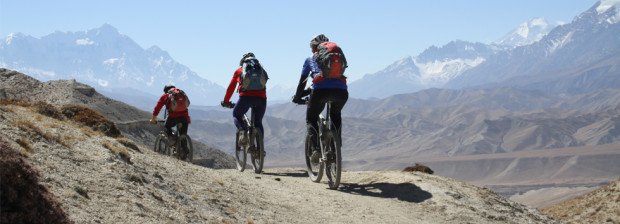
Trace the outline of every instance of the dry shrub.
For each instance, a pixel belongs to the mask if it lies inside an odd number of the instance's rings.
[[[84,135],[85,134],[88,137],[96,136],[99,133],[94,131],[91,128],[83,126],[81,126],[80,129]]]
[[[403,169],[403,172],[421,172],[429,174],[433,174],[435,172],[432,170],[427,166],[422,164],[416,163],[415,162],[415,166],[410,166]]]
[[[20,119],[18,120],[13,122],[13,124],[19,128],[21,130],[25,132],[41,133],[43,132],[39,127],[35,126],[33,122],[26,120]]]
[[[126,148],[124,147],[120,147],[113,143],[107,142],[106,142],[102,144],[106,149],[110,150],[113,154],[120,156],[121,159],[126,162],[130,164],[132,164],[131,160],[130,159],[130,155]]]
[[[0,99],[0,105],[6,106],[7,105],[14,105],[24,107],[30,107],[31,105],[32,104],[26,101],[11,99]]]
[[[50,117],[59,120],[64,120],[64,117],[62,113],[55,107],[45,102],[39,102],[35,104],[35,108],[37,112],[48,117]]]
[[[72,139],[66,136],[63,136],[59,134],[55,134],[48,132],[44,132],[42,135],[46,140],[55,142],[67,148],[71,148],[72,143]]]
[[[37,170],[5,142],[0,141],[0,181],[0,195],[3,197],[0,201],[0,223],[73,223],[62,209],[61,204],[47,188],[39,183],[39,174]]]
[[[17,127],[23,131],[27,132],[31,134],[35,134],[40,136],[50,142],[55,142],[65,147],[70,148],[72,143],[70,142],[68,138],[64,137],[64,138],[59,134],[55,134],[48,132],[46,132],[41,129],[32,122],[27,120],[23,120],[21,119],[13,123],[17,126]]]
[[[132,141],[126,138],[118,138],[117,141],[124,146],[131,149],[135,151],[141,152],[138,146]]]
[[[110,137],[122,137],[120,132],[114,123],[110,121],[98,112],[92,109],[83,106],[77,105],[66,105],[61,108],[61,111],[64,116],[86,126],[90,127],[94,130],[101,132]]]
[[[26,152],[20,153],[23,155],[27,157],[34,152],[34,151],[29,141],[24,139],[25,138],[21,138],[16,141],[25,151]]]

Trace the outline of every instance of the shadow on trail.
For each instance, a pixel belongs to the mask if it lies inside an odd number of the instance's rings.
[[[297,171],[290,172],[278,173],[264,172],[261,174],[265,175],[280,176],[297,177],[308,177],[308,175],[306,171],[304,170],[295,170]]]
[[[392,183],[374,183],[366,184],[346,183],[342,183],[339,190],[348,193],[352,194],[356,194],[364,196],[369,196],[385,198],[397,198],[398,200],[410,202],[419,203],[431,198],[432,198],[432,194],[428,192],[423,190],[414,184],[410,183],[402,183],[398,184]]]

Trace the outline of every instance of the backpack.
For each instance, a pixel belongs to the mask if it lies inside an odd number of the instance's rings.
[[[239,91],[241,92],[251,90],[266,90],[266,83],[268,79],[268,75],[262,67],[257,59],[253,57],[248,57],[243,61],[242,66],[242,72],[240,78],[240,87]]]
[[[330,42],[323,42],[317,46],[318,48],[318,52],[316,56],[316,61],[321,71],[324,78],[338,79],[342,79],[345,69],[348,67],[346,59],[341,49],[336,43]]]
[[[169,90],[168,89],[167,95],[168,93],[168,100],[166,106],[169,112],[169,113],[178,112],[186,111],[190,104],[190,101],[186,94],[181,90],[177,88],[173,88]]]

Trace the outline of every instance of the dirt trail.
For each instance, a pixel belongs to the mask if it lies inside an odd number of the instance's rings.
[[[139,150],[125,148],[130,160],[118,155],[123,147],[116,139],[95,133],[68,121],[61,121],[39,115],[31,109],[8,105],[0,107],[0,129],[3,139],[16,149],[21,149],[26,158],[41,172],[41,183],[56,196],[71,219],[77,223],[499,223],[546,223],[554,221],[536,211],[499,196],[488,190],[444,177],[417,173],[389,172],[343,172],[342,185],[338,190],[329,190],[326,183],[312,183],[301,168],[288,168],[266,169],[263,174],[254,174],[250,169],[242,173],[235,170],[219,170],[202,167],[157,154],[142,146]],[[22,145],[16,142],[27,142],[27,149]]]

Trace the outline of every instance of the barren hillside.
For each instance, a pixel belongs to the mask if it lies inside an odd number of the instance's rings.
[[[10,146],[1,150],[18,150],[25,160],[39,170],[41,184],[56,197],[71,220],[77,223],[185,223],[196,222],[223,223],[323,223],[328,222],[345,223],[498,223],[549,223],[554,221],[532,209],[499,196],[487,189],[480,188],[445,177],[417,173],[387,172],[344,172],[341,189],[328,191],[326,183],[312,183],[299,168],[266,169],[260,176],[250,172],[241,173],[235,170],[217,170],[194,165],[157,154],[142,146],[135,147],[129,139],[108,136],[70,119],[61,120],[34,106],[6,103],[0,107],[0,129],[3,134],[1,138]]]
[[[61,80],[41,82],[26,75],[15,71],[0,68],[0,100],[17,100],[29,102],[37,104],[39,102],[48,103],[57,107],[61,107],[65,105],[81,105],[93,109],[115,124],[115,126],[123,132],[127,138],[150,147],[153,143],[156,135],[162,130],[162,126],[158,125],[152,125],[147,122],[151,114],[121,102],[110,99],[98,93],[94,88],[72,80]],[[230,168],[235,167],[233,157],[216,148],[204,144],[198,141],[194,141],[194,162],[200,165],[217,168]]]
[[[620,223],[620,179],[608,183],[609,184],[587,194],[547,207],[542,210],[543,212],[564,222],[569,223]]]

